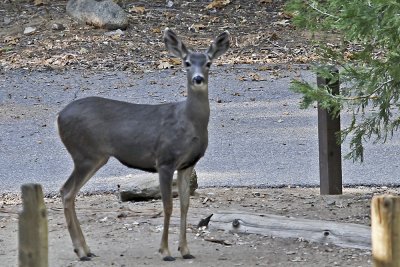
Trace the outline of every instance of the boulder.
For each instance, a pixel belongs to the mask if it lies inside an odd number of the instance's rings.
[[[119,5],[115,3],[111,0],[69,0],[67,4],[66,9],[67,13],[72,17],[89,25],[99,28],[104,28],[110,30],[122,29],[126,29],[128,25],[128,18],[127,14]]]

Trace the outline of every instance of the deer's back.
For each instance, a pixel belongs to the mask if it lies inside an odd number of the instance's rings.
[[[207,146],[207,129],[200,131],[190,122],[189,123],[184,115],[184,102],[154,105],[135,104],[97,97],[91,97],[73,101],[59,113],[58,122],[59,132],[62,140],[72,157],[111,156],[115,157],[124,164],[130,167],[155,172],[158,164],[175,164],[178,166],[187,167],[195,164],[204,153]]]

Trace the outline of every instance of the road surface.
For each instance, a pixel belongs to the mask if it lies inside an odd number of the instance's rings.
[[[209,146],[205,156],[201,159],[196,168],[199,178],[198,182],[200,187],[213,186],[315,186],[319,184],[317,126],[317,110],[313,108],[306,110],[299,110],[300,96],[289,91],[290,80],[297,72],[274,71],[257,71],[256,67],[246,66],[216,66],[212,72],[209,86],[211,109],[211,118],[209,126]],[[139,103],[149,103],[154,104],[185,99],[185,73],[179,70],[161,70],[138,75],[126,72],[95,72],[67,71],[31,72],[18,70],[0,74],[0,193],[19,191],[21,184],[34,182],[42,184],[46,193],[53,193],[57,192],[72,170],[72,161],[58,137],[54,122],[57,112],[74,99],[93,95]],[[375,145],[367,144],[365,162],[362,164],[343,161],[343,182],[347,185],[399,185],[399,137],[395,138],[387,143]],[[127,168],[112,158],[84,187],[84,191],[116,190],[118,184],[129,186],[137,179],[154,175]],[[309,71],[300,71],[303,77],[310,80],[315,79]],[[348,150],[344,145],[343,154]],[[257,79],[262,81],[253,81],[251,77]]]

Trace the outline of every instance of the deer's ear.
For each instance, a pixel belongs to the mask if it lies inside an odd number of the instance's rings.
[[[226,31],[224,32],[215,38],[215,39],[207,51],[207,53],[210,59],[213,60],[217,58],[223,54],[227,51],[230,45],[230,36],[228,31]]]
[[[185,45],[180,39],[173,31],[168,28],[166,28],[164,32],[164,37],[163,35],[164,42],[168,51],[172,53],[174,55],[182,59],[183,59],[188,55],[189,51],[186,47]]]

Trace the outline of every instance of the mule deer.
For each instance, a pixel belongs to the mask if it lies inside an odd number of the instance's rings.
[[[185,45],[175,33],[167,28],[164,32],[164,41],[167,49],[182,60],[187,72],[187,101],[154,105],[135,104],[97,97],[90,97],[77,100],[69,104],[59,113],[57,121],[59,133],[62,141],[73,159],[74,165],[73,172],[60,190],[67,224],[75,252],[81,260],[90,260],[94,255],[87,245],[76,215],[74,202],[76,195],[82,186],[107,162],[110,157],[114,157],[126,166],[151,172],[158,172],[164,212],[164,225],[159,252],[165,261],[176,260],[171,256],[168,246],[168,235],[172,205],[172,198],[171,187],[174,171],[178,171],[178,184],[181,212],[179,250],[184,259],[194,258],[189,251],[186,238],[186,223],[189,204],[189,178],[196,163],[205,153],[208,143],[208,132],[207,128],[209,120],[208,77],[209,70],[212,61],[227,51],[229,47],[229,35],[226,31],[217,37],[205,53],[193,52],[187,49]]]

